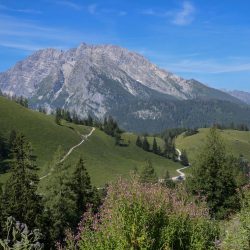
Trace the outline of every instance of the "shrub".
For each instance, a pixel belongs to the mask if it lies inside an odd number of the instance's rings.
[[[219,234],[218,227],[216,223],[209,220],[209,215],[204,203],[195,204],[182,187],[175,190],[166,188],[158,184],[143,184],[139,182],[137,177],[130,180],[119,179],[115,184],[109,186],[107,196],[102,207],[99,214],[93,214],[90,209],[84,215],[82,221],[79,226],[79,231],[76,237],[72,237],[71,233],[67,238],[67,249],[93,249],[97,250],[122,249],[201,249],[215,249],[214,243]]]
[[[250,185],[249,185],[244,188],[245,190],[244,196],[242,200],[242,208],[239,214],[234,218],[227,224],[225,232],[224,239],[221,245],[223,250],[246,250],[250,249]]]
[[[44,249],[43,245],[39,241],[41,240],[42,236],[40,232],[36,229],[32,231],[28,230],[27,225],[19,222],[17,221],[12,217],[8,217],[6,224],[6,235],[5,239],[0,239],[0,249],[4,249],[8,250],[15,249],[40,250]]]

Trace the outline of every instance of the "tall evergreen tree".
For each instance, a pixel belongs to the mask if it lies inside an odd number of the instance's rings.
[[[3,203],[3,194],[2,185],[0,182],[0,239],[1,239],[3,235],[4,225],[4,217],[3,208],[4,210]]]
[[[146,164],[141,173],[140,177],[140,181],[143,183],[157,183],[158,181],[158,179],[154,169],[151,161],[149,159],[146,163]]]
[[[34,157],[32,153],[31,145],[27,141],[23,135],[17,134],[12,146],[11,151],[11,174],[4,188],[3,199],[3,209],[5,217],[12,216],[16,219],[27,224],[31,229],[38,225],[39,220],[42,214],[43,209],[41,201],[41,197],[37,193],[37,187],[39,179],[36,173],[37,168],[34,161]]]
[[[155,137],[154,137],[152,149],[153,153],[158,154],[158,147],[157,142]]]
[[[143,150],[148,151],[150,151],[150,146],[146,136],[145,136],[143,140],[142,146]]]
[[[223,218],[225,217],[239,208],[239,202],[236,189],[237,187],[234,175],[233,174],[233,166],[231,160],[227,157],[226,153],[225,146],[221,138],[216,129],[217,128],[212,128],[207,138],[206,143],[198,158],[196,165],[193,168],[192,174],[187,178],[187,185],[194,194],[198,194],[202,196],[206,197],[207,203],[210,209],[211,215],[217,218]]]
[[[62,115],[61,109],[59,108],[56,109],[55,120],[56,124],[61,125]]]
[[[137,136],[136,144],[138,147],[142,147],[142,142],[140,136]]]
[[[121,134],[117,132],[116,131],[114,137],[115,135],[115,145],[121,145],[122,141]]]
[[[76,203],[76,207],[77,211],[76,215],[78,220],[80,220],[81,215],[85,212],[87,208],[87,206],[88,202],[89,204],[93,202],[92,200],[93,196],[93,189],[91,183],[90,177],[85,166],[85,163],[82,158],[80,158],[77,164],[74,172],[72,177],[72,181],[70,184],[71,188],[75,195]]]
[[[164,156],[169,159],[171,159],[175,161],[176,161],[178,157],[177,156],[174,140],[172,137],[169,137],[165,138],[164,152]]]
[[[15,130],[11,130],[9,137],[9,148],[11,149],[15,141],[17,136],[17,132]]]
[[[182,150],[180,158],[180,161],[183,166],[189,166],[189,163],[187,154],[185,150]]]
[[[76,208],[75,195],[70,185],[70,177],[64,164],[60,160],[63,154],[61,148],[59,148],[56,153],[52,162],[50,168],[54,173],[47,177],[49,178],[48,184],[46,187],[46,204],[51,214],[52,223],[52,227],[51,234],[54,241],[59,240],[63,240],[65,234],[65,230],[71,228],[75,225],[75,218]]]

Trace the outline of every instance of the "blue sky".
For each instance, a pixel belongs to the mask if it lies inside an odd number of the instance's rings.
[[[211,0],[207,1],[199,0],[157,0],[152,1],[146,0],[96,0],[91,1],[69,0],[5,0],[0,0],[0,71],[4,71],[18,61],[24,58],[38,49],[49,47],[64,49],[78,46],[82,42],[93,44],[115,44],[139,52],[156,64],[165,69],[187,78],[194,78],[216,88],[238,89],[250,91],[250,1],[244,0]]]

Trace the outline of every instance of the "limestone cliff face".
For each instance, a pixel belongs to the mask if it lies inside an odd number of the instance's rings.
[[[194,100],[198,99],[207,100],[214,99],[231,101],[237,103],[237,99],[221,91],[210,88],[194,80],[186,80],[162,69],[158,67],[139,54],[117,46],[107,45],[92,45],[82,44],[78,47],[65,51],[54,49],[45,49],[36,52],[7,71],[0,74],[0,89],[4,92],[10,94],[21,95],[29,98],[32,107],[44,106],[48,109],[54,109],[57,107],[62,107],[77,112],[80,116],[85,116],[89,113],[97,117],[101,118],[108,113],[117,115],[129,112],[133,117],[144,120],[151,119],[159,119],[166,114],[159,107],[159,101],[164,102],[177,100]],[[150,106],[146,105],[151,102]]]

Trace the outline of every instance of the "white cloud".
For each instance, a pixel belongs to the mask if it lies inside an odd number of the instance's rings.
[[[0,10],[10,11],[12,12],[16,12],[30,14],[40,14],[43,13],[39,10],[29,9],[19,9],[11,8],[7,6],[0,4]]]
[[[182,6],[181,10],[180,10],[175,13],[173,13],[173,18],[172,23],[176,24],[177,25],[187,25],[191,23],[194,19],[195,8],[190,2],[186,1],[184,1]]]
[[[57,4],[63,5],[70,8],[78,11],[82,9],[82,6],[79,5],[71,1],[65,0],[59,0],[61,1],[56,1]]]
[[[84,32],[79,30],[73,30],[60,27],[51,27],[45,26],[33,21],[29,20],[22,19],[0,14],[0,46],[18,49],[27,51],[31,51],[35,50],[49,47],[65,49],[76,45],[82,42],[93,43],[103,41],[109,41],[115,38],[107,34],[103,35],[96,34],[89,31]]]
[[[182,26],[190,24],[194,20],[195,8],[190,2],[186,1],[185,0],[182,4],[182,5],[181,9],[177,10],[158,10],[150,8],[149,9],[145,9],[141,11],[141,14],[151,16],[170,19],[171,23]]]

